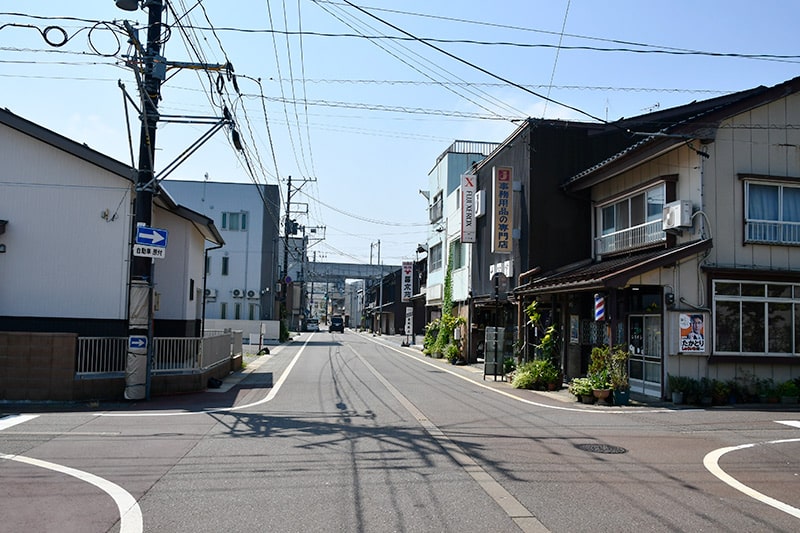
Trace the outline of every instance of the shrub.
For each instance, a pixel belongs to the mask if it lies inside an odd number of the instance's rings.
[[[534,388],[535,380],[533,373],[529,370],[525,370],[519,369],[515,373],[511,383],[512,388],[525,389],[530,389]]]
[[[581,396],[588,395],[592,394],[593,387],[589,378],[573,378],[568,386],[568,391],[576,396]]]

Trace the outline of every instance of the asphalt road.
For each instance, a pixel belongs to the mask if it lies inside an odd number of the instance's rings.
[[[665,404],[605,407],[577,404],[566,394],[514,390],[483,375],[479,368],[454,366],[424,357],[418,350],[400,346],[400,338],[346,333],[307,333],[261,357],[250,357],[246,372],[230,377],[223,388],[208,392],[132,403],[65,406],[14,404],[0,405],[0,532],[220,532],[325,532],[648,531],[800,531],[800,407],[748,406],[706,409],[677,409]]]

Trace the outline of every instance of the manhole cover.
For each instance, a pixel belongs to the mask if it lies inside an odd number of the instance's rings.
[[[578,444],[574,446],[579,449],[583,451],[594,453],[607,454],[620,454],[628,452],[626,449],[621,447],[604,444],[588,443],[590,444]]]

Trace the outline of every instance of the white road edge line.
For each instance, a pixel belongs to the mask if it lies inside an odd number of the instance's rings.
[[[522,531],[530,533],[543,533],[549,531],[531,512],[454,442],[445,435],[443,431],[430,421],[424,413],[420,410],[369,363],[352,345],[347,345],[367,368],[384,386],[397,401],[409,412],[428,434],[432,436],[443,447],[456,463],[470,475],[478,484],[518,526]]]
[[[742,483],[728,474],[719,466],[718,462],[721,457],[730,452],[750,448],[757,446],[797,442],[800,442],[800,438],[795,438],[756,443],[752,443],[722,448],[710,452],[703,458],[703,464],[710,473],[731,487],[754,499],[770,506],[795,517],[800,519],[800,509],[794,507],[761,493]]]
[[[612,409],[594,410],[550,405],[529,400],[489,386],[473,380],[468,377],[448,369],[444,365],[429,362],[415,355],[403,351],[389,344],[375,340],[369,337],[364,337],[369,340],[384,347],[397,352],[418,362],[448,373],[474,385],[523,403],[548,409],[586,413],[597,414],[630,414],[634,413],[638,414],[645,413],[670,413],[675,411],[667,409],[659,409],[637,410],[636,411]]]
[[[113,499],[117,506],[120,514],[120,533],[143,533],[143,517],[139,506],[135,498],[121,487],[111,482],[93,474],[57,464],[20,455],[12,455],[0,453],[0,459],[10,460],[66,474],[93,485],[107,493]],[[33,419],[39,415],[17,415],[0,419],[0,431]]]
[[[155,417],[162,416],[177,416],[196,415],[236,411],[264,404],[274,399],[277,394],[311,339],[311,335],[303,344],[298,352],[284,371],[275,383],[266,397],[258,401],[248,404],[230,407],[209,408],[198,411],[184,411],[166,412],[152,411],[136,413],[126,412],[112,412],[96,413],[95,416],[112,417],[134,417],[151,416]]]

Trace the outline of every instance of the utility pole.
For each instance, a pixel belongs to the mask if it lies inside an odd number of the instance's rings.
[[[288,268],[289,246],[289,239],[292,223],[290,216],[290,212],[292,191],[291,186],[292,180],[291,176],[288,176],[286,205],[284,225],[284,238],[283,265],[280,282],[281,286],[281,294],[282,308],[279,314],[279,320],[287,319],[287,330],[289,326],[289,317],[288,312],[289,308],[288,295]]]
[[[144,81],[140,91],[142,95],[142,110],[135,204],[135,222],[137,226],[151,226],[153,191],[155,186],[154,171],[155,142],[161,84],[165,73],[164,59],[160,55],[163,5],[161,0],[147,0],[148,19],[147,43],[144,52]],[[149,399],[153,344],[153,288],[154,258],[133,256],[130,273],[129,316],[128,332],[129,336],[128,359],[126,370],[126,386],[124,396],[128,400]],[[148,340],[143,348],[132,341],[144,337]]]
[[[158,181],[154,169],[155,147],[157,123],[162,119],[158,111],[161,87],[166,78],[167,66],[219,70],[231,65],[218,65],[183,63],[170,63],[161,55],[163,0],[116,0],[116,6],[127,11],[137,11],[140,5],[148,9],[147,43],[143,46],[138,37],[138,33],[125,21],[125,27],[136,50],[136,57],[128,63],[134,70],[141,99],[140,120],[140,139],[135,190],[133,234],[138,234],[138,227],[149,227],[152,221],[153,205],[153,196],[158,187]],[[128,344],[126,364],[124,397],[129,400],[150,399],[150,379],[154,353],[153,338],[153,313],[154,257],[136,255],[132,250],[131,258],[128,315]],[[173,169],[222,127],[230,123],[235,145],[238,135],[226,110],[226,118],[182,117],[178,120],[183,123],[200,119],[206,123],[212,119],[212,129],[167,167]]]

